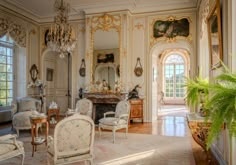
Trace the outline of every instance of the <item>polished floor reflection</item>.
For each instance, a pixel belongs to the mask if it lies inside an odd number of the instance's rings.
[[[161,109],[158,114],[159,114],[157,120],[152,122],[153,123],[146,123],[142,124],[137,122],[138,123],[132,123],[129,128],[129,132],[132,133],[143,133],[156,135],[167,136],[175,136],[179,137],[190,136],[188,127],[186,121],[186,114],[188,111],[186,107],[182,105],[165,105],[167,106],[162,106]]]

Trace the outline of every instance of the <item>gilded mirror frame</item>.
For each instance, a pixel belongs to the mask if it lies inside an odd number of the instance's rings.
[[[109,31],[114,29],[118,34],[119,52],[119,65],[122,66],[121,63],[122,62],[121,57],[121,16],[119,15],[112,15],[104,13],[106,14],[99,16],[93,16],[91,19],[91,44],[90,42],[91,47],[90,56],[90,60],[92,61],[90,67],[90,84],[94,84],[95,82],[95,77],[94,72],[95,72],[93,64],[94,58],[94,36],[96,31],[100,30],[109,32]],[[121,83],[121,76],[119,76],[119,79]],[[122,74],[121,72],[120,70],[120,74]]]
[[[207,18],[208,34],[209,47],[210,59],[210,63],[211,69],[216,69],[216,68],[221,66],[220,60],[221,62],[223,59],[223,55],[222,40],[221,21],[221,13],[220,4],[220,0],[215,0],[215,4],[213,5],[212,9],[209,14]],[[214,44],[214,42],[217,42],[217,45]]]

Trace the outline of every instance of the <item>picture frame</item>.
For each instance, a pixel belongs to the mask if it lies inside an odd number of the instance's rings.
[[[49,68],[47,68],[46,75],[46,80],[49,81],[53,81],[53,69]]]
[[[221,9],[220,0],[215,0],[215,4],[213,5],[212,9],[209,14],[207,18],[208,32],[209,49],[210,57],[210,63],[211,69],[215,69],[221,66],[221,62],[223,59],[223,55],[222,40],[221,21]]]
[[[166,37],[167,38],[174,38],[179,36],[184,37],[188,37],[190,34],[190,23],[188,19],[187,18],[175,19],[171,17],[167,20],[156,20],[153,26],[153,37],[156,38]]]

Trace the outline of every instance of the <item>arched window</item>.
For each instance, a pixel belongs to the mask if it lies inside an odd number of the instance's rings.
[[[0,106],[10,106],[13,99],[13,85],[14,87],[13,78],[13,66],[14,42],[10,37],[4,36],[1,38],[0,39]]]
[[[168,98],[174,98],[172,99],[179,98],[183,98],[184,96],[185,91],[184,90],[184,86],[185,66],[184,60],[182,56],[178,54],[172,54],[168,56],[164,62],[164,89],[165,97]]]

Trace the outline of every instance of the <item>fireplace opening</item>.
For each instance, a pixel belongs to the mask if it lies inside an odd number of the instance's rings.
[[[103,118],[104,117],[104,113],[110,111],[111,111],[115,112],[116,104],[106,104],[102,103],[104,104],[96,104],[95,107],[96,105],[95,118],[95,124],[99,124],[99,119]],[[111,116],[113,116],[112,114]]]

